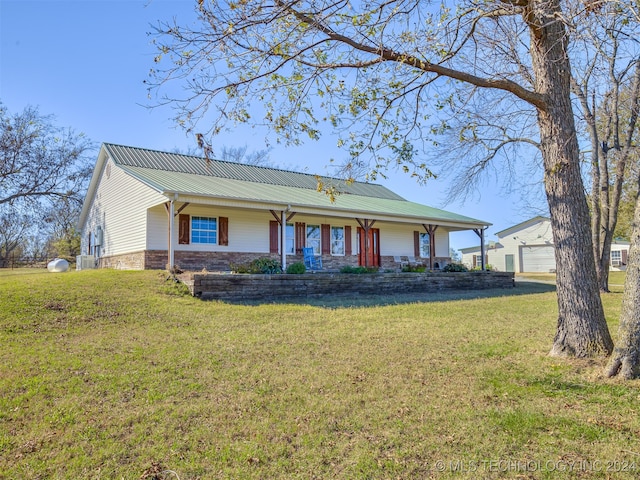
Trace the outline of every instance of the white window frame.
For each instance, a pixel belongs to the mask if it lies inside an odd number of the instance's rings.
[[[420,232],[419,237],[419,242],[420,258],[430,258],[430,251],[431,253],[430,244],[430,237],[429,233],[424,232]]]
[[[320,225],[314,225],[306,224],[306,247],[312,247],[314,255],[321,255],[321,229]]]
[[[286,240],[285,251],[287,255],[295,255],[295,227],[293,223],[286,223]]]
[[[618,266],[622,265],[622,251],[618,250],[612,250],[611,253],[611,265],[614,266]]]
[[[330,235],[331,233],[331,255],[336,256],[345,256],[345,230],[344,226],[331,226]],[[342,232],[337,238],[335,232]]]
[[[191,243],[198,245],[217,245],[218,241],[218,235],[219,221],[217,217],[195,216],[191,215],[190,219],[191,223],[190,228]],[[215,228],[196,228],[196,222],[200,221],[212,222],[215,224]],[[196,233],[204,235],[204,238],[200,239],[200,236],[196,237]],[[212,240],[211,235],[214,241],[206,241],[208,240]]]

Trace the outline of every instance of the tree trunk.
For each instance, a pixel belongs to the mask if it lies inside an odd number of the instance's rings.
[[[611,155],[604,154],[601,163],[604,162],[607,166],[607,172],[606,179],[602,179],[600,190],[607,195],[606,200],[603,197],[599,210],[600,218],[598,227],[602,232],[599,237],[600,243],[594,246],[597,252],[596,263],[599,287],[601,292],[609,292],[608,284],[611,252],[611,246],[613,242],[617,223],[619,207],[623,189],[626,170],[626,166],[629,153],[629,148],[625,147],[622,152],[614,150],[613,162],[616,166],[613,188],[609,187],[608,165],[610,161]],[[630,120],[630,127],[629,134],[632,135],[635,130],[635,120]]]
[[[607,151],[599,150],[602,154],[599,162],[600,172],[599,179],[600,183],[598,187],[599,203],[600,204],[599,211],[600,218],[598,224],[600,230],[599,241],[594,247],[598,254],[596,258],[596,270],[598,281],[600,292],[608,292],[608,273],[610,252],[605,249],[610,247],[610,240],[607,248],[607,235],[610,239],[612,235],[608,230],[611,212],[610,197],[610,186],[609,163]]]
[[[596,273],[601,292],[602,290],[601,251],[600,247],[601,245],[602,219],[600,197],[600,164],[599,160],[601,151],[597,139],[597,131],[595,123],[595,119],[591,118],[594,123],[590,125],[591,131],[593,156],[592,165],[591,216],[591,226],[592,240],[594,251],[594,258],[596,265]]]
[[[636,201],[630,250],[628,258],[620,322],[618,333],[618,339],[612,355],[606,368],[606,375],[610,377],[618,375],[624,379],[640,378],[640,250],[640,196]]]
[[[566,51],[566,33],[562,18],[559,0],[532,0],[525,17],[531,32],[531,54],[537,92],[545,96],[546,106],[537,110],[544,169],[545,190],[549,206],[555,246],[557,273],[557,290],[559,314],[556,333],[550,355],[584,357],[610,354],[613,345],[606,323],[598,288],[591,236],[589,214],[580,170],[579,151],[570,96],[570,66]]]

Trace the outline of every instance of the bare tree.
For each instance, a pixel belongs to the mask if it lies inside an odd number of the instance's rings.
[[[24,238],[31,225],[30,218],[24,214],[20,214],[13,209],[7,208],[7,206],[0,205],[0,268],[5,268],[9,266],[11,258],[22,249],[20,248],[24,246]]]
[[[580,156],[571,98],[568,30],[577,18],[568,18],[570,10],[562,0],[505,0],[493,2],[460,1],[453,12],[447,5],[415,0],[379,0],[354,4],[346,0],[331,2],[284,0],[198,1],[199,29],[167,23],[158,27],[159,67],[168,56],[169,66],[152,71],[152,87],[160,87],[169,79],[182,79],[191,95],[184,98],[164,98],[178,108],[177,120],[191,131],[198,122],[212,126],[206,133],[215,135],[234,122],[252,122],[270,127],[282,142],[296,145],[303,138],[318,139],[326,125],[337,133],[339,146],[347,148],[350,165],[368,164],[372,175],[396,164],[418,179],[428,178],[432,173],[420,153],[433,146],[437,113],[453,102],[470,101],[489,91],[500,94],[507,109],[494,114],[523,111],[536,120],[547,197],[556,246],[557,282],[559,317],[551,354],[562,356],[608,355],[613,348],[599,295],[589,224],[589,214],[580,169]],[[254,119],[256,102],[264,111]]]
[[[269,149],[265,149],[249,152],[247,145],[240,147],[233,147],[223,146],[221,150],[220,157],[221,160],[252,165],[266,166],[270,166],[270,161],[269,157],[270,151]]]
[[[21,113],[11,116],[0,103],[0,204],[5,203],[12,205],[22,202],[27,202],[47,197],[65,197],[74,198],[78,203],[83,200],[77,195],[83,189],[89,169],[86,154],[92,147],[91,142],[82,134],[75,134],[72,130],[60,128],[53,124],[53,117],[40,115],[36,108],[28,107]]]
[[[198,156],[202,154],[208,155],[212,158],[225,161],[261,166],[272,166],[270,155],[271,149],[264,149],[249,151],[247,145],[241,146],[229,146],[223,145],[219,150],[213,148],[210,144],[205,143],[204,139],[198,135],[198,147],[189,148],[185,151],[177,148],[173,152],[189,155]]]
[[[84,135],[54,125],[52,116],[42,116],[36,108],[28,107],[22,112],[11,116],[0,103],[0,236],[2,244],[0,248],[0,265],[12,251],[28,249],[27,238],[44,234],[40,228],[47,218],[50,225],[62,222],[68,224],[76,222],[69,217],[77,214],[91,171],[87,154],[94,146]],[[52,202],[56,207],[50,208],[47,202]]]
[[[77,224],[81,209],[81,205],[67,197],[62,197],[52,200],[45,212],[42,225],[52,251],[53,255],[72,261],[81,253],[80,247],[81,245],[80,233],[77,228]]]
[[[634,154],[633,141],[637,129],[638,107],[640,96],[640,46],[637,41],[640,24],[634,21],[630,11],[621,10],[615,2],[598,6],[599,15],[589,15],[589,21],[580,22],[582,27],[575,37],[582,53],[574,62],[572,85],[579,102],[581,113],[589,139],[591,162],[591,200],[592,220],[591,227],[599,286],[601,291],[608,292],[608,277],[610,261],[610,250],[617,224],[619,208],[628,172],[628,165]]]

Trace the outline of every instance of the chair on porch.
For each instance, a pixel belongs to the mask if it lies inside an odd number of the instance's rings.
[[[403,260],[402,256],[394,256],[394,262],[400,266],[400,269],[403,269],[404,267],[409,265],[408,261],[407,260]]]
[[[409,266],[414,267],[420,267],[425,266],[423,262],[421,260],[417,260],[415,256],[408,256],[408,262]]]
[[[301,250],[303,251],[304,263],[305,267],[310,270],[318,270],[322,269],[322,260],[320,256],[314,255],[314,251],[313,247],[305,247]]]

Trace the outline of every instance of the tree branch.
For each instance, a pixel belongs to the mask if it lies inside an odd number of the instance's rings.
[[[416,57],[408,54],[398,52],[383,46],[373,46],[364,44],[337,32],[313,17],[298,11],[291,6],[286,4],[281,0],[274,0],[278,5],[301,21],[311,26],[318,31],[323,33],[333,41],[347,45],[356,50],[377,56],[382,60],[408,65],[421,71],[431,73],[474,85],[478,87],[503,90],[511,93],[541,110],[546,110],[546,100],[544,96],[523,87],[517,83],[506,79],[494,79],[484,78],[465,72],[445,67]],[[521,6],[517,2],[515,5]]]

